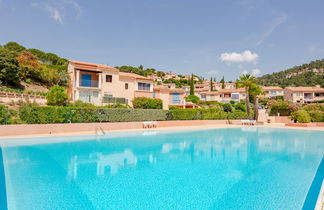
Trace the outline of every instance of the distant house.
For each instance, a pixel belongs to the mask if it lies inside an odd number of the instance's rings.
[[[264,92],[264,95],[260,97],[269,98],[280,96],[284,96],[284,93],[283,88],[282,88],[278,86],[266,86],[262,87],[262,88]]]
[[[238,102],[241,100],[245,100],[246,96],[246,92],[244,88],[239,88],[237,89],[223,89],[216,91],[205,91],[200,93],[200,99],[203,101],[215,101],[223,103],[228,103],[231,101]]]
[[[109,66],[84,62],[74,61],[70,60],[68,66],[68,71],[70,78],[69,88],[68,93],[73,102],[78,100],[96,105],[102,105],[114,103],[125,104],[132,106],[131,101],[136,97],[152,97],[153,91],[153,80],[136,74],[120,72],[118,69]]]
[[[185,100],[185,93],[183,89],[175,88],[170,88],[163,86],[156,86],[155,88],[154,86],[153,98],[158,98],[162,100],[163,102],[163,109],[169,109],[170,106],[176,106],[181,108],[185,108],[186,103]]]
[[[315,101],[324,100],[324,88],[322,88],[318,86],[314,87],[286,87],[284,90],[284,100],[301,103],[309,103]]]
[[[162,78],[156,75],[157,74],[152,74],[153,75],[149,75],[147,78],[154,80],[156,82],[162,82]]]
[[[176,88],[176,84],[174,83],[166,83],[162,84],[162,86],[172,89],[175,89]]]

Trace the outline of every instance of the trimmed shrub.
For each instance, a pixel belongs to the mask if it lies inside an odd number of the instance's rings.
[[[311,118],[307,111],[303,110],[297,110],[299,111],[292,112],[290,116],[291,119],[300,123],[307,123],[311,122]]]
[[[169,111],[165,110],[147,109],[115,109],[109,108],[111,109],[98,109],[94,110],[94,114],[95,118],[96,119],[100,122],[122,122],[141,121],[161,121],[168,120],[170,119],[169,115]]]
[[[161,99],[150,98],[142,97],[135,97],[132,102],[133,104],[134,109],[162,109],[163,105],[163,103]]]
[[[324,112],[320,111],[312,110],[314,111],[310,111],[308,112],[311,118],[311,121],[314,122],[324,122]]]
[[[65,89],[66,88],[56,85],[52,87],[47,94],[46,98],[47,100],[47,104],[49,105],[53,105],[62,106],[67,104],[68,100],[68,96]]]
[[[174,110],[170,111],[172,116],[172,118],[170,119],[177,120],[200,120],[201,118],[201,113],[199,109],[184,109],[182,110]]]
[[[190,95],[186,97],[186,101],[189,102],[193,102],[191,103],[197,104],[199,101],[200,100],[198,96],[194,95]]]
[[[235,112],[229,113],[228,114],[228,119],[247,119],[248,117],[248,116],[247,112],[245,112],[238,110],[233,111]]]
[[[192,109],[174,110],[170,111],[172,116],[173,121],[174,120],[216,120],[235,119],[247,119],[247,112],[237,111],[227,113],[222,110],[215,108],[211,108],[209,109]]]
[[[175,106],[171,106],[173,105],[169,106],[169,110],[182,110],[182,108]]]
[[[171,119],[168,110],[161,110],[125,109],[103,108],[96,108],[92,109],[73,107],[56,107],[52,106],[44,107],[40,107],[27,105],[20,107],[19,112],[20,119],[24,121],[29,124],[37,124],[60,123],[79,123],[102,122],[129,122],[136,121],[159,120],[167,120]]]
[[[304,105],[303,110],[309,111],[307,112],[312,111],[320,111],[324,112],[324,105],[318,104],[310,104],[305,106]]]
[[[235,108],[235,110],[242,111],[242,112],[246,112],[246,108],[245,104],[241,103],[239,103],[234,106]]]
[[[0,124],[4,124],[6,119],[5,120],[6,116],[6,107],[4,105],[0,105]]]
[[[223,110],[226,112],[232,112],[233,110],[232,105],[227,103],[224,103],[223,106]]]
[[[286,101],[279,101],[272,103],[270,106],[270,115],[274,116],[278,114],[279,112],[280,116],[289,116],[291,112],[299,110],[298,109],[298,107],[294,104],[290,102]]]
[[[202,109],[201,112],[201,117],[202,115],[201,119],[204,120],[223,120],[227,118],[227,113],[221,110],[212,108],[210,109]]]

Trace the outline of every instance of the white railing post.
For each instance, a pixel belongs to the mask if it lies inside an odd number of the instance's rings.
[[[76,70],[76,87],[79,87],[80,81],[80,70]]]

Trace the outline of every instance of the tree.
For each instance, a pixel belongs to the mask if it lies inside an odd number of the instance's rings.
[[[193,74],[191,75],[190,86],[190,95],[194,95],[194,85]]]
[[[250,91],[250,95],[253,97],[254,109],[254,120],[258,121],[258,114],[259,116],[258,109],[258,98],[259,96],[264,94],[264,92],[261,86],[260,86],[256,84],[252,84]]]
[[[222,83],[222,84],[221,88],[224,89],[225,89],[225,83],[224,76],[223,76],[220,82]]]
[[[190,95],[186,97],[186,101],[189,102],[191,102],[197,104],[199,101],[200,100],[198,96],[194,95]]]
[[[30,78],[33,79],[39,79],[40,77],[41,65],[35,56],[30,52],[24,51],[26,52],[22,52],[17,58],[19,63],[19,67],[21,71],[22,77],[24,79]]]
[[[136,109],[162,109],[163,105],[163,101],[160,99],[151,98],[143,97],[135,97],[132,102],[133,104],[133,108]]]
[[[21,45],[17,44],[19,43],[13,42],[9,42],[3,46],[5,48],[11,51],[13,51],[19,53],[26,50],[26,48]]]
[[[211,76],[210,81],[210,91],[213,91],[213,81]]]
[[[57,85],[56,85],[52,87],[47,94],[46,98],[47,100],[47,104],[49,105],[62,106],[67,104],[68,100],[68,96],[65,88]]]
[[[0,48],[0,84],[9,85],[18,85],[21,79],[21,72],[20,72],[18,60],[16,58],[16,53],[12,52],[7,49],[3,48]]]
[[[239,88],[244,88],[246,92],[246,106],[249,120],[250,118],[251,120],[251,115],[250,104],[249,97],[251,88],[256,84],[256,80],[254,76],[247,74],[241,76],[240,77],[236,82],[236,87]]]

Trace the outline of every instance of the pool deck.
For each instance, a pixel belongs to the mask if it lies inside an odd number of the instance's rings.
[[[309,130],[324,131],[324,127],[298,127],[287,126],[282,123],[277,123],[251,126],[241,125],[241,122],[237,120],[232,123],[234,124],[226,124],[225,120],[194,120],[190,121],[160,121],[157,128],[142,128],[142,122],[131,122],[109,123],[85,123],[63,124],[42,124],[20,125],[0,125],[0,141],[4,139],[17,138],[45,137],[64,136],[72,136],[93,135],[97,132],[100,133],[100,129],[104,130],[106,133],[115,132],[144,131],[174,130],[199,130],[206,129],[229,128],[238,128],[258,127],[279,128],[305,130]]]

